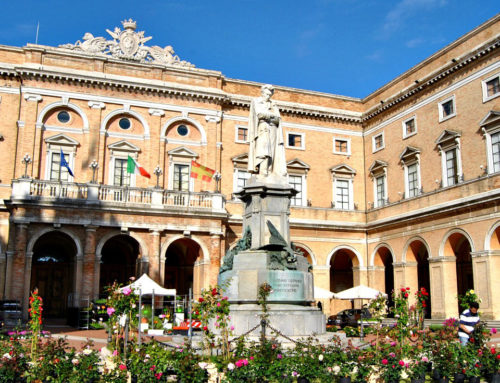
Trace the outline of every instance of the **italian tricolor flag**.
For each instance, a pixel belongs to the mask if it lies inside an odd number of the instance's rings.
[[[128,157],[127,166],[127,172],[131,174],[139,174],[142,176],[149,178],[151,177],[149,173],[136,161],[129,155]]]

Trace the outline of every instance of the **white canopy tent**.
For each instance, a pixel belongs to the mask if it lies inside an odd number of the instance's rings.
[[[166,289],[161,286],[153,280],[146,274],[143,274],[141,277],[131,284],[127,286],[122,287],[121,290],[128,288],[132,289],[136,294],[146,295],[165,296],[176,296],[176,289]]]
[[[331,292],[325,289],[315,286],[314,287],[314,298],[317,299],[331,299],[334,297],[334,293]]]
[[[338,293],[334,293],[333,296],[336,299],[346,300],[363,299],[375,299],[379,294],[385,297],[388,295],[376,289],[374,289],[364,285],[359,285],[340,292]]]

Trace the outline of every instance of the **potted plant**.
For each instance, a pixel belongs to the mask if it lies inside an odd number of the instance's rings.
[[[489,348],[485,347],[481,350],[481,361],[489,381],[496,383],[500,383],[500,352],[494,347]]]
[[[403,371],[407,368],[405,362],[397,357],[395,353],[391,351],[386,357],[381,360],[382,369],[381,374],[381,378],[382,376],[384,382],[393,383],[399,382],[401,378]]]
[[[420,356],[410,361],[409,366],[409,374],[408,374],[411,379],[411,383],[423,383],[425,380],[425,375],[428,370],[429,360],[427,356]]]

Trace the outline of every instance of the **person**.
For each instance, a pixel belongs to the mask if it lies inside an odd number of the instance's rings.
[[[278,181],[285,180],[287,172],[281,119],[278,107],[270,100],[274,92],[274,88],[270,85],[263,85],[261,88],[261,96],[252,100],[250,108],[249,123],[248,131],[249,139],[248,172],[253,174],[257,174],[259,178],[272,177]]]
[[[474,330],[480,318],[478,313],[479,305],[477,302],[471,302],[469,305],[469,309],[464,310],[461,314],[460,317],[458,336],[459,336],[460,343],[464,346],[469,342],[470,337]]]
[[[317,306],[320,311],[323,311],[322,302],[320,301],[318,301]]]

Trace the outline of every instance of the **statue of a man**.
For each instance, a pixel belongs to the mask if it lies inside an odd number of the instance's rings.
[[[280,113],[276,105],[270,100],[274,92],[274,88],[270,85],[265,85],[261,87],[261,96],[252,100],[250,110],[248,131],[250,145],[248,159],[248,169],[249,173],[257,174],[258,178],[269,177],[284,181],[287,173],[283,135]]]

